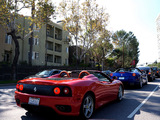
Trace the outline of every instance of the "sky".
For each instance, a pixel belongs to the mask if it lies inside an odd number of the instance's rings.
[[[140,53],[139,60],[139,64],[147,63],[151,63],[157,60],[158,60],[158,49],[156,21],[156,19],[160,13],[160,0],[98,0],[99,4],[104,7],[105,7],[107,12],[109,13],[110,17],[109,22],[110,20],[109,26],[109,30],[113,31],[122,30],[122,29],[126,31],[127,32],[132,31],[136,37],[139,42],[139,47]]]
[[[108,29],[113,32],[115,32],[118,30],[124,30],[127,32],[132,31],[136,37],[139,42],[139,49],[140,53],[139,60],[139,64],[148,63],[152,63],[158,60],[158,47],[156,21],[156,19],[160,13],[160,0],[97,0],[97,3],[105,8],[107,13],[109,13],[110,17],[109,20],[109,24]],[[54,3],[62,1],[62,0],[57,1],[53,0],[52,0],[53,2]],[[26,10],[24,13],[27,12]],[[82,1],[84,0],[79,0]]]

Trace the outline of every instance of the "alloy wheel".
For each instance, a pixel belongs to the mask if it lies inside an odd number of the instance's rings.
[[[119,86],[118,97],[118,101],[121,101],[123,97],[123,90],[121,85]]]
[[[88,119],[89,118],[92,116],[94,109],[94,101],[92,96],[90,95],[89,95],[85,97],[82,105],[82,112],[84,117]]]

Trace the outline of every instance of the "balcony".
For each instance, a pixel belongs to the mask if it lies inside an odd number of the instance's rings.
[[[62,52],[62,45],[60,44],[55,43],[55,51],[58,52]]]
[[[47,25],[47,32],[46,30],[47,34],[46,32],[47,37],[49,37],[53,38],[54,36],[54,27],[50,26],[52,25]]]
[[[53,52],[53,42],[47,41],[46,46],[47,50],[52,50]]]
[[[55,39],[60,40],[62,40],[62,30],[57,28],[55,28]]]
[[[58,63],[61,64],[61,56],[59,56],[55,55],[54,59],[54,63]]]
[[[53,55],[49,54],[47,54],[47,62],[53,62]]]

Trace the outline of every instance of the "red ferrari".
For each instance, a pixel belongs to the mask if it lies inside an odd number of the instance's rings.
[[[77,116],[79,115],[84,118],[90,118],[92,115],[95,109],[111,101],[116,100],[122,100],[124,92],[124,90],[122,82],[118,80],[112,80],[107,76],[101,72],[99,71],[86,71],[82,70],[84,71],[71,71],[69,72],[63,71],[59,74],[54,75],[49,78],[38,78],[26,79],[18,81],[17,86],[16,84],[15,98],[17,105],[29,111],[32,111],[38,108],[42,107],[49,108],[53,110],[58,114],[63,115],[70,115]]]

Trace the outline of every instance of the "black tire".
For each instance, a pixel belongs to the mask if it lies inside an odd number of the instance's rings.
[[[118,93],[117,97],[117,101],[121,101],[123,98],[123,88],[120,84]]]
[[[148,77],[146,77],[146,81],[145,85],[149,84],[148,83]]]
[[[81,116],[79,116],[83,119],[89,119],[93,114],[94,110],[94,106],[95,104],[93,96],[90,94],[86,94],[83,99],[81,106],[80,113]]]
[[[142,78],[141,77],[138,85],[138,88],[142,88],[143,86]]]

